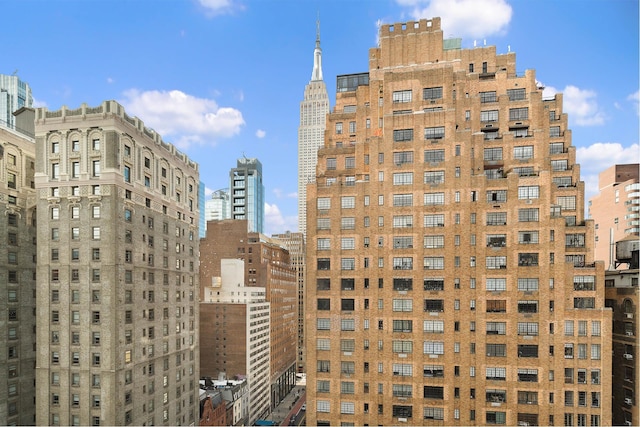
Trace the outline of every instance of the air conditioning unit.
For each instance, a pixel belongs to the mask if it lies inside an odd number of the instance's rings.
[[[624,399],[625,403],[625,404],[629,405],[633,405],[631,404],[633,403],[631,398],[626,398]]]
[[[623,356],[624,358],[628,360],[632,360],[633,359],[633,355],[631,354],[625,353]]]
[[[628,420],[627,419],[624,423],[625,425],[630,426],[632,425],[632,422]]]
[[[627,319],[633,319],[634,315],[633,317],[633,313],[625,313]]]
[[[631,331],[626,331],[626,335],[629,336],[633,336],[633,332]]]

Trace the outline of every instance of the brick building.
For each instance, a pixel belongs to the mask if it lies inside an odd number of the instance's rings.
[[[208,221],[206,237],[201,240],[201,249],[200,266],[202,289],[202,298],[206,298],[204,288],[212,283],[212,278],[221,276],[221,259],[239,259],[244,261],[244,287],[258,286],[266,288],[266,301],[270,303],[271,324],[270,331],[270,345],[271,359],[270,363],[271,407],[277,404],[295,385],[298,321],[297,301],[298,295],[298,283],[296,273],[291,264],[290,253],[275,241],[262,234],[247,231],[247,220]],[[207,322],[201,322],[201,336],[207,335],[215,326]]]
[[[593,222],[584,218],[584,189],[560,95],[544,100],[533,70],[516,73],[515,53],[497,54],[494,46],[462,50],[460,39],[444,40],[439,17],[434,19],[380,26],[379,47],[369,49],[369,72],[338,76],[335,109],[328,115],[324,147],[319,151],[316,183],[307,187],[307,284],[306,290],[307,422],[311,425],[462,425],[485,424],[528,425],[606,425],[611,423],[611,310],[604,308],[604,265],[593,261]]]
[[[619,164],[612,166],[599,174],[599,193],[590,199],[588,210],[589,218],[593,219],[595,224],[595,259],[604,261],[607,269],[616,269],[615,244],[627,236],[636,236],[636,240],[640,234],[640,164],[634,164]]]

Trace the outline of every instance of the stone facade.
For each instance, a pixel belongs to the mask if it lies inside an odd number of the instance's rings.
[[[439,18],[380,26],[379,47],[369,50],[369,73],[338,76],[336,104],[327,121],[324,147],[319,151],[316,183],[307,187],[307,285],[306,289],[307,417],[308,425],[462,425],[485,424],[528,425],[607,425],[611,423],[611,311],[604,306],[604,268],[593,256],[594,223],[584,218],[584,189],[560,95],[544,100],[533,70],[517,73],[514,53],[497,55],[495,47],[460,49],[460,40],[444,40]]]
[[[35,117],[36,151],[35,179],[38,212],[37,323],[37,425],[128,425],[157,424],[188,425],[199,421],[199,352],[197,339],[198,321],[198,184],[198,166],[136,118],[127,115],[122,106],[113,101],[106,101],[99,106],[49,111],[45,108],[37,108]]]
[[[36,288],[35,284],[36,226],[35,191],[33,187],[35,163],[35,145],[32,137],[8,128],[0,120],[0,239],[3,243],[0,247],[0,311],[4,317],[0,319],[0,400],[0,425],[34,425],[36,420],[34,403],[35,393],[35,317]],[[33,119],[33,109],[27,114]],[[33,128],[27,133],[33,136]]]

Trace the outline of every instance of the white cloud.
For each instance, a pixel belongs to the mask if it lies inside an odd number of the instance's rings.
[[[45,107],[48,108],[47,102],[37,99],[34,97],[33,102],[33,107],[36,108],[41,108]]]
[[[114,83],[116,81],[111,77],[107,77],[107,83],[110,84]]]
[[[563,97],[564,111],[568,113],[570,121],[579,126],[585,126],[600,125],[604,124],[606,117],[599,107],[597,101],[597,96],[596,92],[591,90],[581,89],[572,85],[568,85],[563,91]]]
[[[544,87],[543,94],[544,99],[552,98],[560,91],[563,95],[563,112],[568,113],[570,124],[578,126],[591,126],[604,124],[607,118],[605,114],[598,105],[596,92],[588,89],[581,89],[572,85],[568,85],[561,91],[554,87]]]
[[[411,9],[410,14],[415,20],[440,17],[444,37],[481,38],[496,34],[504,34],[512,16],[512,7],[504,0],[396,0],[397,4]]]
[[[282,189],[278,188],[274,188],[272,191],[276,197],[277,198],[279,199],[284,198],[290,198],[297,199],[299,193],[295,192],[285,194]]]
[[[257,138],[261,139],[265,137],[266,135],[266,131],[262,130],[263,129],[258,129],[255,134]]]
[[[215,190],[213,190],[205,186],[205,197],[208,198],[212,195]]]
[[[297,231],[297,216],[283,216],[277,205],[273,204],[265,203],[264,209],[265,211],[265,218],[264,231],[266,235],[270,235],[283,233],[287,231]]]
[[[598,177],[599,173],[616,164],[636,163],[640,157],[640,144],[634,144],[628,147],[624,147],[619,143],[595,143],[589,146],[577,148],[576,156],[576,160],[580,165],[581,178],[585,183],[585,199],[587,200],[598,193]]]
[[[196,0],[204,9],[207,16],[210,17],[227,14],[231,14],[238,10],[242,11],[245,7],[240,3],[234,0]]]
[[[181,149],[185,149],[192,144],[215,144],[221,138],[227,138],[239,133],[241,128],[245,124],[242,114],[239,110],[229,107],[219,107],[214,100],[194,97],[178,90],[166,91],[140,91],[136,89],[131,89],[123,93],[124,98],[121,102],[129,114],[136,115],[149,127],[157,131],[165,141],[171,142]]]
[[[635,107],[636,113],[640,115],[640,91],[637,91],[627,97],[627,100],[631,101]]]

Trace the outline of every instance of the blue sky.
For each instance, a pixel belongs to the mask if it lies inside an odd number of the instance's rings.
[[[56,110],[64,105],[74,109],[85,103],[93,107],[110,98],[115,100],[200,164],[200,176],[209,191],[228,187],[228,173],[240,156],[257,157],[262,162],[266,195],[266,234],[297,230],[297,135],[300,101],[311,76],[317,20],[320,16],[323,73],[333,108],[336,75],[367,71],[368,49],[375,46],[378,24],[441,16],[445,37],[461,37],[464,49],[483,44],[496,46],[497,53],[516,52],[517,70],[535,69],[538,81],[544,84],[546,95],[564,92],[564,104],[589,198],[597,189],[597,173],[613,164],[639,162],[639,13],[637,0],[299,0],[26,0],[2,2],[3,23],[0,74],[16,74],[31,86],[37,105]]]

